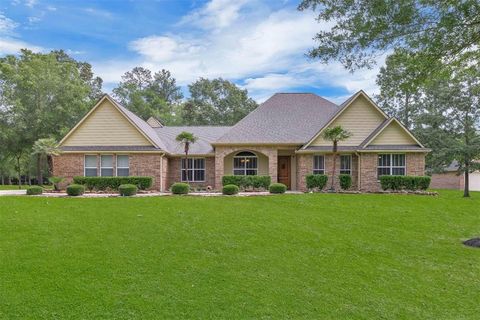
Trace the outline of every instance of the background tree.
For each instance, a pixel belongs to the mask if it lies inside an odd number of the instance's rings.
[[[8,55],[0,59],[0,134],[6,138],[1,150],[15,158],[15,165],[19,180],[24,169],[29,168],[26,162],[22,164],[22,159],[30,158],[31,150],[34,142],[40,137],[52,137],[58,139],[65,135],[81,118],[93,104],[98,94],[101,79],[92,76],[90,64],[77,62],[62,51],[55,51],[45,54],[22,50],[19,56]]]
[[[394,0],[381,0],[377,1],[365,0],[350,1],[342,0],[338,1],[326,0],[303,0],[299,6],[300,10],[311,9],[318,12],[317,19],[319,23],[334,23],[332,28],[318,32],[315,38],[317,46],[310,51],[309,55],[324,62],[335,60],[339,61],[347,68],[352,70],[375,64],[379,54],[395,49],[404,49],[418,54],[417,59],[423,60],[421,71],[430,72],[428,65],[435,61],[441,61],[447,63],[468,59],[478,61],[480,57],[480,49],[478,45],[480,40],[480,2],[476,0],[454,1]]]
[[[247,90],[240,89],[233,83],[221,78],[211,80],[202,78],[189,85],[190,98],[182,110],[182,123],[185,125],[233,125],[244,117],[258,106],[254,100],[248,97]]]
[[[32,149],[33,153],[37,158],[37,180],[39,185],[43,185],[43,170],[47,164],[49,174],[51,172],[51,168],[49,166],[50,161],[47,159],[52,156],[56,156],[60,154],[60,150],[57,145],[57,140],[49,138],[44,139],[38,139],[34,144]]]
[[[385,64],[381,68],[376,81],[380,89],[380,93],[375,98],[380,107],[390,115],[398,118],[408,129],[412,129],[415,121],[415,117],[419,116],[421,106],[417,103],[419,99],[420,95],[419,85],[421,84],[421,77],[418,71],[415,56],[403,50],[396,50],[393,54],[387,57]]]
[[[331,186],[330,190],[335,191],[334,183],[335,179],[336,161],[338,154],[338,142],[343,141],[347,139],[353,135],[350,132],[344,129],[340,126],[336,126],[325,129],[323,136],[324,139],[332,142],[333,163],[332,176]]]
[[[142,67],[136,67],[122,75],[122,80],[117,87],[113,89],[114,96],[123,105],[144,119],[151,117],[159,119],[162,123],[171,125],[177,123],[176,107],[180,102],[183,97],[180,87],[176,85],[176,80],[172,77],[170,72],[163,69],[153,75],[151,71]]]
[[[176,141],[180,142],[184,147],[185,159],[185,171],[186,175],[185,175],[187,184],[189,182],[188,173],[188,167],[189,169],[188,160],[188,156],[190,148],[190,145],[196,142],[198,138],[192,133],[184,131],[183,132],[182,132],[176,137]]]

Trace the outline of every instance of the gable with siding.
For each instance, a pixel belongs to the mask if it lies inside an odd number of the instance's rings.
[[[356,99],[347,106],[342,112],[328,127],[340,126],[352,133],[351,137],[345,141],[339,142],[339,146],[358,146],[380,125],[386,120],[385,116],[368,100],[363,95],[359,95]],[[325,139],[320,135],[309,145],[314,146],[330,146],[331,142]]]
[[[118,109],[114,107],[108,99],[104,99],[100,104],[62,143],[61,146],[152,146],[152,143],[147,140],[126,118]]]
[[[400,126],[398,122],[392,120],[378,135],[378,136],[373,139],[368,145],[418,145],[418,143],[409,135],[407,131]]]

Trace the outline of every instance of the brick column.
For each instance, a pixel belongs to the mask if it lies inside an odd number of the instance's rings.
[[[406,156],[406,175],[417,176],[423,176],[425,173],[425,153],[407,153]]]

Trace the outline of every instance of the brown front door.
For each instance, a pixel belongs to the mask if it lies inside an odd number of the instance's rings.
[[[278,182],[286,185],[288,189],[291,189],[291,172],[290,167],[291,169],[290,162],[290,156],[279,156],[278,159]]]

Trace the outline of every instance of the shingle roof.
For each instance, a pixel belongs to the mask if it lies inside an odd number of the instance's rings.
[[[189,152],[193,155],[198,154],[209,154],[214,152],[213,148],[211,144],[213,142],[228,131],[232,127],[220,126],[166,126],[153,129],[158,136],[165,144],[167,152],[174,154],[183,154],[184,152],[183,146],[176,140],[176,136],[183,131],[186,131],[194,134],[198,139],[195,143],[191,144]]]
[[[331,118],[337,111],[340,108],[335,104],[317,95],[309,93],[277,93],[262,104],[256,109],[235,125],[217,140],[216,143],[290,143],[302,145],[316,134]]]

